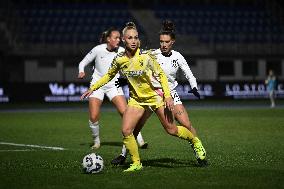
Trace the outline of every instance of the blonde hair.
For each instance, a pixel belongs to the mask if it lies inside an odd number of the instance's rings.
[[[136,26],[133,22],[127,22],[126,25],[122,31],[122,34],[125,35],[126,31],[129,30],[133,29],[137,31],[138,33]]]

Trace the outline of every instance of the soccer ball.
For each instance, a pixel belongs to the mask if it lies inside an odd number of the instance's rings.
[[[102,171],[103,167],[104,167],[103,160],[101,156],[94,154],[96,153],[93,153],[86,155],[83,159],[82,165],[85,172],[90,174],[91,173],[100,173],[98,172]]]

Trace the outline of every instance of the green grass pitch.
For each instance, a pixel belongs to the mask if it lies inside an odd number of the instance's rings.
[[[100,131],[102,146],[95,152],[103,157],[105,168],[101,173],[90,175],[82,173],[81,164],[84,155],[90,153],[91,135],[88,126],[88,111],[20,112],[0,112],[0,142],[4,142],[20,144],[29,144],[45,146],[54,146],[67,148],[63,151],[59,151],[29,147],[0,144],[0,189],[23,188],[34,189],[79,188],[93,188],[102,189],[121,188],[125,189],[156,188],[170,189],[183,188],[284,188],[284,145],[283,141],[284,131],[284,109],[252,108],[236,109],[193,109],[189,113],[194,126],[197,130],[207,152],[210,165],[204,168],[198,167],[191,148],[187,142],[166,134],[155,115],[149,119],[142,132],[144,139],[150,144],[148,149],[140,149],[140,154],[144,168],[141,172],[127,173],[121,172],[131,163],[128,157],[125,167],[112,167],[110,161],[120,153],[122,140],[120,129],[122,121],[116,112],[110,111],[102,112],[100,121],[101,125]]]

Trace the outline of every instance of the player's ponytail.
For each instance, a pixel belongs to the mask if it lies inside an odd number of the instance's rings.
[[[133,29],[137,31],[137,29],[135,23],[131,22],[127,22],[125,25],[124,30],[123,28],[122,34],[124,35],[127,30]]]
[[[173,22],[168,20],[167,20],[163,22],[162,27],[159,33],[161,35],[170,35],[172,39],[175,39],[175,27]]]
[[[100,40],[101,45],[102,43],[106,43],[107,42],[106,38],[107,40],[107,36],[105,35],[107,35],[107,31],[103,31],[105,32],[102,32],[101,36],[99,42]]]
[[[127,22],[126,25],[126,27],[131,27],[136,28],[136,26],[134,22]]]
[[[112,32],[115,31],[119,32],[119,30],[114,27],[110,27],[110,28],[102,33],[100,39],[100,43],[107,43],[107,38],[110,37]]]

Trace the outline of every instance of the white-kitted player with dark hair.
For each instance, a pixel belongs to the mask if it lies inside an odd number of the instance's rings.
[[[160,48],[153,51],[152,54],[156,56],[157,61],[163,70],[167,77],[171,95],[174,101],[174,109],[173,113],[175,118],[182,126],[187,128],[195,137],[189,142],[195,154],[196,158],[198,162],[201,166],[207,165],[206,156],[206,152],[201,142],[197,136],[195,128],[193,127],[188,115],[187,111],[183,105],[177,92],[175,89],[177,87],[178,83],[176,79],[178,70],[181,69],[184,74],[186,78],[189,82],[192,89],[189,93],[193,93],[196,97],[200,99],[200,94],[198,93],[198,89],[196,80],[184,57],[178,52],[172,49],[175,42],[175,38],[174,25],[171,21],[165,21],[159,33],[160,39]],[[144,115],[138,123],[134,131],[134,135],[141,130],[144,125],[146,121],[151,115],[153,111],[145,111]],[[126,154],[127,154],[125,146],[122,147],[122,152],[119,156],[112,160],[112,164],[116,165],[123,164],[126,158]],[[152,85],[156,88],[156,92],[162,96],[163,94],[162,88],[158,76],[154,76],[156,77],[152,77]]]
[[[92,80],[90,86],[97,82],[101,77],[107,73],[109,69],[114,58],[119,53],[124,51],[124,48],[119,46],[120,40],[120,31],[114,28],[111,28],[104,32],[103,32],[100,40],[101,44],[93,48],[84,58],[79,64],[79,71],[78,78],[81,79],[85,77],[84,68],[89,64],[94,61]],[[97,90],[92,92],[92,93],[89,97],[89,125],[91,129],[94,143],[91,149],[96,149],[100,147],[99,126],[99,120],[100,108],[103,102],[104,96],[106,95],[110,101],[114,104],[120,115],[122,116],[127,106],[126,100],[123,91],[121,87],[117,88],[115,85],[115,81],[118,79],[119,75],[118,73],[111,81],[104,86]],[[147,148],[147,143],[145,143],[143,139],[141,133],[137,137],[137,142],[141,148]]]

